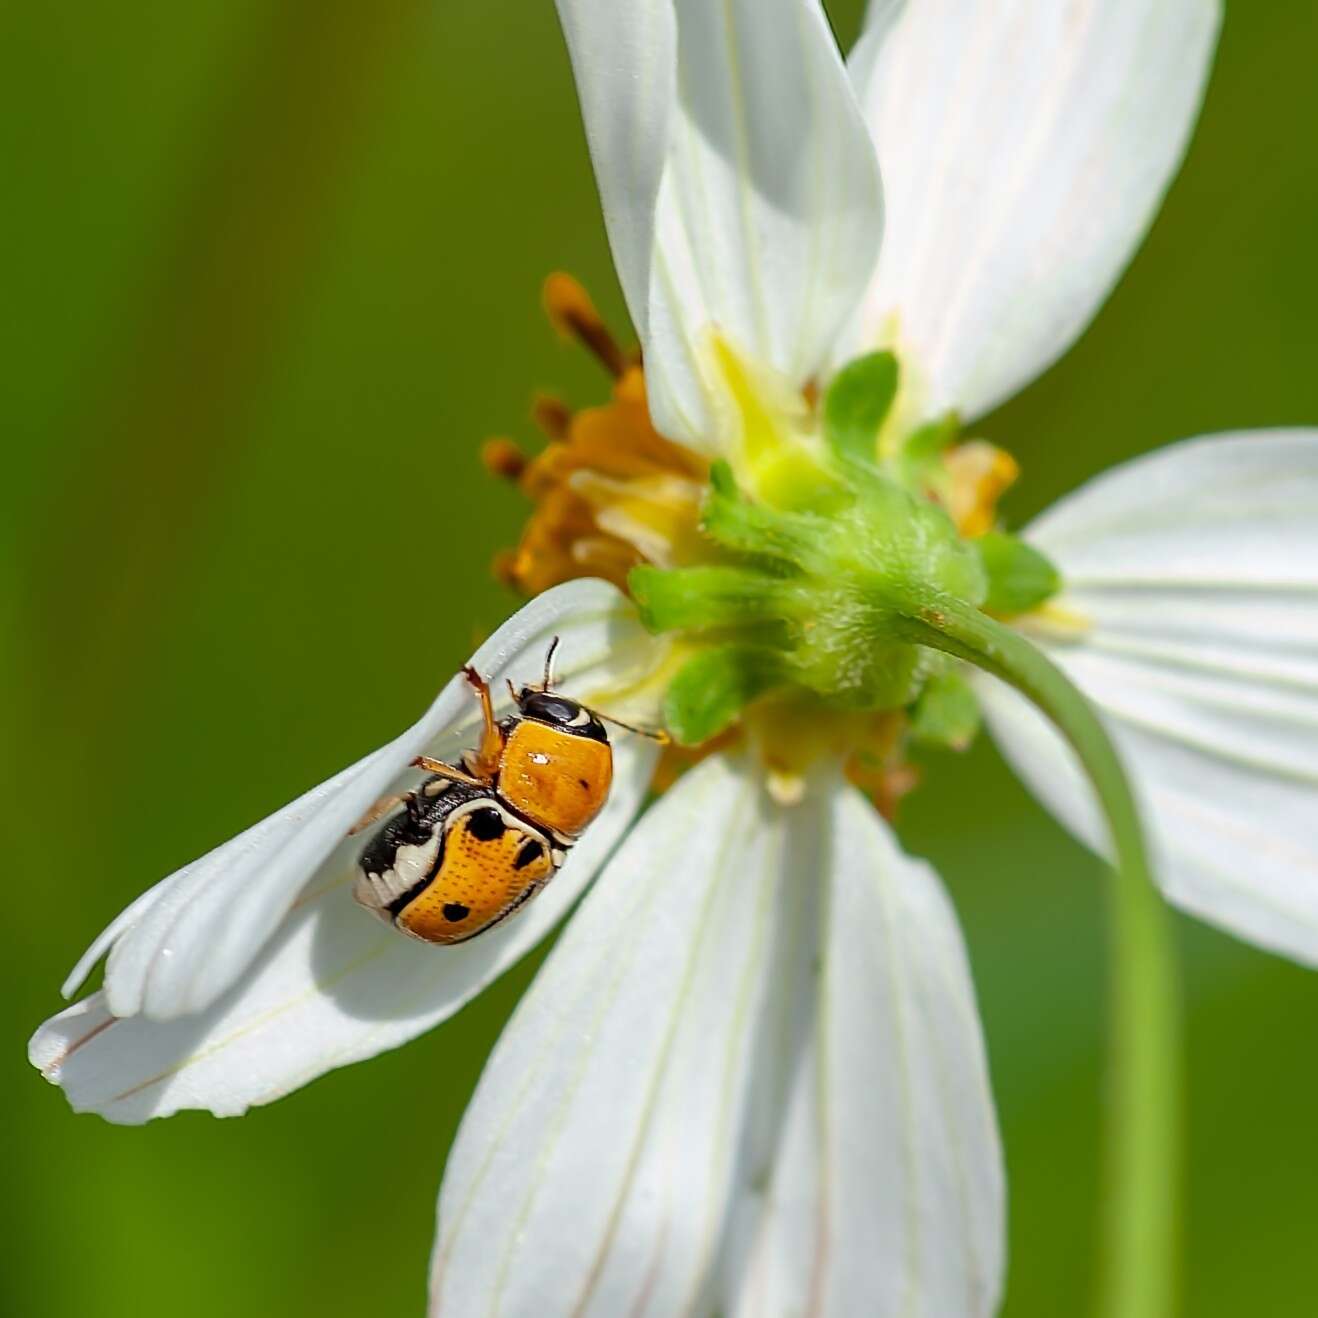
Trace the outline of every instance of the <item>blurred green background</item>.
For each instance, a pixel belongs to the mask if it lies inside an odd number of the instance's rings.
[[[566,63],[549,0],[485,0],[479,4],[328,0],[138,0],[123,6],[7,6],[0,20],[5,280],[4,634],[8,894],[3,934],[5,1243],[0,1310],[17,1315],[419,1314],[444,1149],[498,1029],[535,968],[525,963],[451,1023],[402,1051],[331,1076],[239,1122],[192,1113],[133,1130],[74,1115],[23,1061],[26,1036],[59,1005],[56,986],[83,945],[139,890],[383,740],[411,719],[513,602],[486,572],[492,551],[516,537],[522,505],[480,471],[476,442],[494,430],[531,438],[526,405],[537,386],[585,403],[603,391],[592,364],[554,342],[537,309],[541,276],[557,267],[578,273],[623,325]],[[1067,360],[980,430],[1016,450],[1027,472],[1007,511],[1023,519],[1103,465],[1175,438],[1231,427],[1318,421],[1318,80],[1318,10],[1310,0],[1231,3],[1209,102],[1185,170],[1127,280]],[[936,860],[962,912],[980,993],[1010,1169],[1012,1258],[1008,1314],[1053,1316],[1083,1308],[1092,1272],[1100,1081],[1103,915],[1099,869],[1033,806],[988,748],[938,761],[902,821],[907,846]],[[1318,978],[1181,919],[1189,999],[1188,1314],[1312,1314],[1318,1307]],[[389,1155],[389,1134],[421,1107],[434,1117],[431,1155],[407,1164]],[[434,586],[429,616],[399,583],[420,574]],[[405,607],[417,649],[393,647],[391,619]],[[860,0],[833,6],[843,38],[855,32]]]

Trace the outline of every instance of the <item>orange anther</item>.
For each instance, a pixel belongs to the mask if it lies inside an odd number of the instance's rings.
[[[582,285],[572,276],[559,272],[550,275],[545,281],[543,295],[545,309],[553,327],[566,337],[575,337],[594,354],[614,377],[620,377],[628,366],[627,358],[605,325],[591,298]]]
[[[481,452],[481,459],[487,470],[493,474],[508,480],[515,481],[519,479],[527,466],[527,459],[515,443],[504,437],[496,437],[485,440]]]
[[[517,570],[517,553],[511,549],[503,549],[496,553],[491,564],[491,571],[496,580],[510,589],[520,589],[521,584]]]
[[[572,412],[562,400],[548,394],[538,394],[532,404],[532,418],[541,431],[551,440],[562,440],[567,437],[572,418]]]

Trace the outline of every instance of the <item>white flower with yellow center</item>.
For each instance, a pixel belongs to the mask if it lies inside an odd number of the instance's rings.
[[[611,799],[542,896],[498,928],[458,947],[424,947],[369,920],[349,897],[366,834],[347,835],[375,800],[416,784],[415,756],[453,760],[479,727],[462,677],[398,740],[144,894],[95,942],[65,987],[71,993],[108,949],[104,987],[40,1028],[31,1057],[79,1108],[131,1123],[193,1107],[231,1115],[413,1037],[448,1017],[581,903],[491,1056],[445,1169],[431,1279],[435,1314],[989,1314],[998,1306],[1004,1269],[1004,1180],[978,1018],[959,929],[937,876],[904,853],[854,779],[888,807],[910,783],[903,751],[913,738],[960,743],[974,733],[977,691],[1008,754],[1061,817],[1100,847],[1117,841],[1117,1118],[1130,1129],[1115,1161],[1113,1241],[1112,1312],[1162,1314],[1168,1305],[1173,1012],[1135,808],[1105,731],[1073,689],[1088,691],[1122,753],[1151,837],[1155,875],[1176,901],[1263,944],[1318,962],[1318,583],[1318,433],[1229,436],[1176,446],[1098,479],[1015,539],[996,529],[995,498],[1016,473],[1010,457],[959,429],[1038,374],[1080,334],[1141,237],[1189,138],[1219,18],[1212,0],[926,0],[877,4],[847,67],[815,0],[559,0],[616,264],[643,350],[643,367],[618,349],[574,284],[550,283],[550,313],[592,345],[617,377],[611,402],[576,415],[542,404],[553,444],[529,466],[504,445],[490,454],[540,505],[505,573],[537,596],[471,660],[493,684],[532,682],[557,635],[560,687],[617,718],[666,725],[695,762],[642,814],[659,753],[646,739],[616,731]]]

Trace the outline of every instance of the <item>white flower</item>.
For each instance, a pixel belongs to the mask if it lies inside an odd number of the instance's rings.
[[[384,749],[143,896],[89,950],[67,990],[110,948],[105,988],[41,1027],[31,1055],[78,1107],[133,1122],[192,1106],[231,1114],[412,1037],[450,1014],[542,937],[603,868],[493,1052],[444,1174],[431,1284],[434,1313],[990,1314],[998,1304],[1005,1258],[1001,1160],[973,991],[955,919],[935,874],[900,851],[887,827],[826,754],[800,773],[796,804],[779,805],[757,741],[710,757],[681,778],[634,826],[655,760],[649,744],[620,735],[613,799],[544,895],[504,927],[459,948],[429,949],[379,929],[346,894],[358,846],[343,834],[419,752],[448,757],[474,737],[470,697],[455,678],[421,723]],[[1141,236],[1189,138],[1219,17],[1212,0],[927,0],[879,4],[846,69],[816,0],[559,0],[618,271],[643,348],[650,409],[659,432],[703,453],[745,462],[758,430],[797,425],[805,394],[857,351],[892,343],[902,359],[906,416],[983,412],[1048,366],[1085,327]],[[1171,896],[1246,934],[1313,960],[1318,954],[1314,901],[1296,875],[1318,855],[1318,833],[1297,784],[1314,781],[1318,672],[1315,436],[1202,440],[1129,465],[1059,506],[1029,533],[1063,570],[1066,606],[1022,621],[1034,631],[1072,620],[1055,656],[1112,716],[1148,808]],[[625,598],[599,582],[571,582],[528,604],[472,660],[494,683],[535,675],[551,635],[561,634],[565,687],[588,699],[626,691],[635,718],[669,650],[640,631]],[[582,474],[573,488],[602,508],[598,527],[622,545],[675,544],[687,484],[646,468],[646,486]],[[1046,726],[986,682],[991,723],[1028,780],[1083,832],[1087,798]]]

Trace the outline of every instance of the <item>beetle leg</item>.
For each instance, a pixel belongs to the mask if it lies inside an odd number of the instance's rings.
[[[355,836],[400,805],[404,805],[412,816],[416,817],[420,810],[418,793],[414,790],[404,793],[392,794],[378,799],[348,832],[349,837]],[[422,769],[432,774],[440,775],[454,782],[483,789],[489,788],[489,780],[477,778],[444,762],[425,756],[419,756],[410,762],[410,767]]]
[[[427,756],[418,756],[411,763],[411,767],[423,769],[430,773],[440,775],[457,783],[484,789],[489,789],[490,780],[479,778],[445,763]]]
[[[489,685],[471,666],[463,668],[464,675],[476,692],[481,704],[483,723],[482,737],[478,749],[473,752],[467,752],[463,758],[466,768],[480,781],[480,785],[487,785],[496,779],[504,747],[504,737],[495,719]]]
[[[414,806],[415,794],[410,792],[403,794],[395,794],[383,797],[376,801],[349,831],[347,836],[352,837],[360,833],[401,804],[406,804],[410,810]]]

